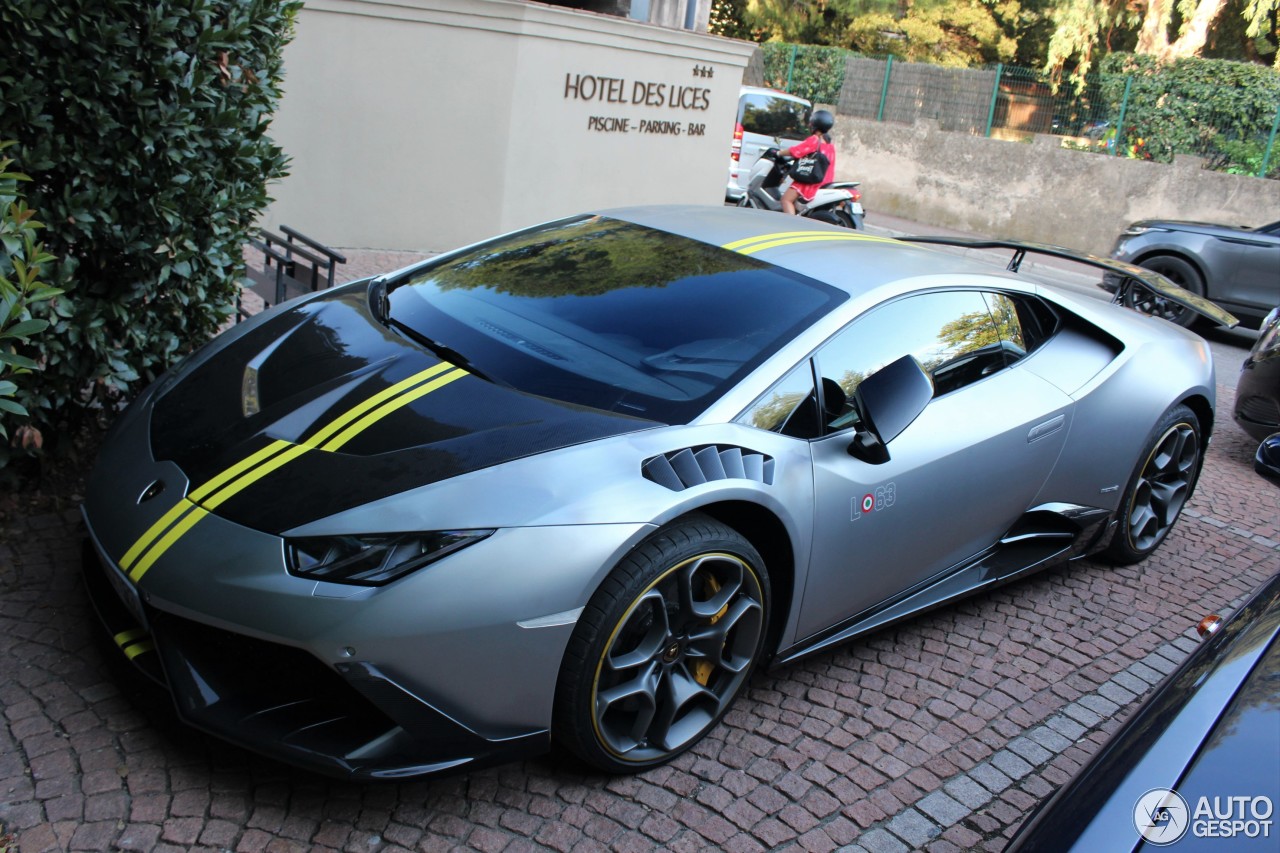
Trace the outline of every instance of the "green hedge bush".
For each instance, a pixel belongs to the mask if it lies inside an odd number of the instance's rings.
[[[816,104],[837,104],[845,77],[846,59],[851,52],[842,48],[772,42],[762,44],[765,86],[786,91],[807,99]]]
[[[33,178],[26,195],[47,224],[46,246],[58,259],[49,278],[65,294],[35,309],[52,325],[27,355],[43,365],[38,381],[18,390],[17,400],[31,412],[32,425],[45,430],[74,420],[86,411],[110,406],[212,335],[229,314],[243,267],[242,250],[256,215],[268,204],[267,183],[286,174],[286,156],[266,134],[282,81],[282,53],[301,3],[273,0],[8,0],[0,9],[5,48],[0,54],[0,139],[19,139],[16,156]]]
[[[30,182],[29,176],[10,169],[13,159],[0,154],[0,439],[9,439],[9,422],[17,418],[27,419],[29,412],[14,399],[19,389],[18,381],[25,381],[39,366],[34,360],[17,352],[17,348],[26,344],[49,327],[48,320],[32,318],[31,307],[60,295],[61,291],[47,285],[40,280],[49,262],[54,260],[37,240],[37,232],[44,227],[27,205],[19,188],[19,182]],[[27,432],[22,435],[26,444],[40,445],[40,434]],[[0,468],[8,461],[8,447],[0,443]],[[0,152],[14,145],[14,140],[0,141]]]
[[[1280,108],[1280,72],[1257,64],[1214,59],[1186,58],[1163,66],[1147,55],[1109,54],[1101,63],[1104,96],[1116,112],[1124,97],[1126,80],[1132,81],[1125,110],[1123,146],[1150,159],[1169,163],[1176,153],[1204,155],[1211,169],[1258,176],[1266,144]],[[1272,151],[1267,176],[1280,177],[1280,151]]]

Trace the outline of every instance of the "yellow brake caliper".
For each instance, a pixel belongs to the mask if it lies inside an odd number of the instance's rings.
[[[703,686],[707,685],[715,669],[715,664],[708,660],[702,659],[694,662],[691,667],[693,676],[697,682]],[[707,590],[709,597],[714,596],[722,586],[714,576],[708,576],[706,583]],[[711,619],[709,624],[713,625],[721,619],[727,611],[728,603]]]

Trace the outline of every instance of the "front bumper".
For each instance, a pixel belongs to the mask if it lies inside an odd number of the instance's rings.
[[[346,778],[397,778],[428,775],[512,760],[547,751],[558,670],[578,613],[603,574],[648,528],[644,525],[591,525],[508,529],[383,588],[347,587],[295,578],[284,569],[283,540],[208,514],[134,584],[120,571],[116,556],[151,518],[135,519],[140,508],[105,503],[93,487],[84,514],[90,537],[83,562],[87,589],[109,634],[128,661],[170,690],[179,716],[190,725],[245,748],[309,769]]]
[[[169,689],[179,716],[188,724],[243,747],[307,769],[345,778],[367,779],[416,777],[499,763],[545,752],[550,747],[547,729],[501,739],[487,739],[415,695],[371,663],[359,661],[329,666],[304,650],[215,627],[141,604],[144,628],[111,576],[118,571],[86,540],[82,563],[86,589],[103,625],[124,656],[144,674]]]

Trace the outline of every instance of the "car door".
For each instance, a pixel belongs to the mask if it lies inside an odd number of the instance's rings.
[[[1221,238],[1221,247],[1225,256],[1226,299],[1266,311],[1280,303],[1280,223],[1274,223],[1254,231]]]
[[[826,394],[851,397],[861,379],[905,354],[913,354],[935,381],[935,397],[916,420],[888,444],[889,460],[879,465],[861,461],[848,453],[858,415],[849,401],[838,407],[826,399],[824,436],[811,441],[815,504],[812,554],[796,636],[800,640],[886,602],[938,576],[994,544],[1029,507],[1055,465],[1070,425],[1072,401],[1061,391],[1018,365],[1029,349],[1016,302],[1006,295],[973,291],[941,291],[902,299],[879,307],[850,325],[817,353],[813,362]]]

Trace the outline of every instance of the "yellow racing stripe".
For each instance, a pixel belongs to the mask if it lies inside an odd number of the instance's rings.
[[[804,236],[816,233],[812,231],[790,231],[788,232],[777,232],[746,238],[723,244],[721,248],[729,250],[734,250],[758,241],[765,241],[795,236]]]
[[[263,462],[228,484],[220,490],[204,498],[200,505],[211,510],[268,474],[302,455],[310,449],[307,445],[294,445],[286,443],[288,449]]]
[[[868,242],[893,242],[892,238],[888,238],[850,233],[846,234],[837,234],[806,232],[802,234],[789,236],[769,235],[757,239],[750,244],[734,249],[741,254],[748,255],[761,251],[782,246],[813,242],[846,242],[851,241]]]
[[[220,473],[200,487],[192,491],[189,496],[192,501],[201,502],[212,493],[267,459],[293,445],[289,441],[277,440],[266,447],[254,453]]]
[[[335,433],[371,409],[437,375],[455,367],[451,363],[443,361],[386,389],[344,413],[303,443],[309,447],[317,447]]]
[[[133,644],[123,648],[123,652],[129,660],[132,660],[141,654],[155,650],[154,642],[150,640],[145,640]]]
[[[137,628],[120,632],[114,635],[113,639],[116,644],[122,648],[132,642],[139,639],[146,638],[148,635],[145,629]]]
[[[162,554],[199,521],[209,514],[206,510],[193,504],[190,511],[148,550],[129,572],[130,579],[136,584]]]
[[[464,369],[455,370],[429,382],[401,396],[387,402],[379,408],[372,411],[320,447],[321,450],[333,452],[367,428],[373,423],[389,414],[393,411],[447,384],[469,374]]]
[[[144,653],[154,650],[154,643],[145,629],[138,628],[119,632],[112,638],[120,648],[127,658],[131,660]]]
[[[381,419],[407,404],[469,373],[442,361],[387,388],[342,413],[301,444],[277,440],[230,466],[190,493],[162,516],[131,546],[121,561],[121,567],[135,584],[169,548],[213,509],[259,480],[309,451],[317,448],[332,452]]]
[[[183,514],[190,510],[192,503],[186,499],[181,499],[156,522],[134,543],[121,559],[120,564],[121,568],[126,571],[141,554],[161,533],[169,527]]]

